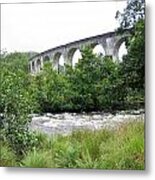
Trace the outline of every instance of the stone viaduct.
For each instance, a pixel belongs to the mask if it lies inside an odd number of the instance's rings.
[[[38,73],[42,69],[45,62],[49,61],[55,70],[59,71],[59,61],[61,56],[63,56],[64,62],[64,64],[73,65],[73,57],[76,50],[81,50],[81,48],[87,45],[89,45],[93,48],[97,45],[101,45],[103,48],[105,53],[104,54],[105,56],[109,56],[113,58],[114,61],[118,60],[118,57],[119,49],[121,45],[129,35],[129,32],[125,31],[123,35],[119,35],[115,32],[110,32],[103,34],[90,37],[72,42],[71,42],[67,44],[58,46],[54,48],[47,50],[32,57],[29,61],[29,69],[32,74]]]

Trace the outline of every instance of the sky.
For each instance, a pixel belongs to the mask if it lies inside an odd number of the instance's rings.
[[[119,25],[115,18],[116,12],[118,10],[122,11],[126,6],[126,1],[115,1],[109,2],[76,3],[42,4],[2,4],[1,9],[1,49],[6,51],[11,52],[17,51],[22,52],[30,51],[41,52],[54,47],[87,37],[96,35],[104,33],[115,30]]]

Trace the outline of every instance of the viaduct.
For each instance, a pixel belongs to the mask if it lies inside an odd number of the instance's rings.
[[[55,70],[59,71],[59,65],[60,57],[63,56],[64,62],[64,64],[69,64],[67,65],[73,66],[73,59],[74,53],[78,50],[80,51],[82,47],[88,45],[93,48],[97,45],[101,45],[103,47],[105,54],[103,55],[112,57],[114,61],[118,60],[119,49],[121,45],[129,35],[129,34],[128,30],[121,35],[119,35],[115,32],[110,32],[99,35],[94,36],[83,39],[68,43],[68,44],[58,46],[45,51],[34,56],[29,60],[29,69],[32,74],[34,74],[38,73],[42,69],[45,62],[49,61]]]

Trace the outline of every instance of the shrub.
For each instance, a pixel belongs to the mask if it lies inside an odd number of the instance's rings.
[[[52,68],[50,64],[46,64],[42,72],[36,76],[35,80],[36,80],[37,87],[37,91],[38,101],[40,103],[41,111],[46,112],[59,112],[66,111],[72,108],[71,105],[72,104],[69,104],[67,99],[69,95],[70,90],[68,81],[65,75],[63,74],[59,74],[54,70]]]
[[[28,117],[29,114],[32,113],[37,106],[35,96],[35,90],[33,85],[32,84],[32,80],[25,68],[25,65],[27,61],[24,54],[22,57],[22,54],[14,53],[16,54],[7,55],[2,59],[1,60],[1,73],[0,71],[1,78],[0,95],[1,93],[0,104],[0,111],[2,114],[1,120],[3,125],[2,124],[1,129],[3,129],[3,136],[8,140],[9,144],[13,149],[16,153],[17,155],[21,155],[27,151],[27,149],[32,148],[36,140],[32,132],[31,134],[28,129],[28,125],[30,120]]]

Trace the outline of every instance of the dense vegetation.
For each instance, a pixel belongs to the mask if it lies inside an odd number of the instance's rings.
[[[109,130],[101,130],[96,132],[90,131],[83,131],[75,132],[69,136],[58,136],[54,138],[38,133],[37,136],[39,143],[26,155],[18,162],[15,155],[6,143],[2,143],[0,144],[2,148],[0,154],[1,157],[0,162],[1,166],[11,166],[32,167],[36,167],[43,168],[47,167],[60,168],[87,168],[110,169],[135,169],[140,170],[144,169],[144,124],[141,122],[134,122],[121,126],[118,130],[114,132]]]
[[[94,54],[89,46],[82,49],[82,57],[74,68],[65,65],[65,73],[58,73],[52,69],[51,64],[45,64],[43,70],[34,77],[28,71],[28,56],[24,53],[1,54],[0,67],[1,65],[0,78],[0,120],[1,142],[1,147],[3,147],[1,151],[1,165],[10,166],[15,165],[41,167],[69,167],[102,168],[106,169],[110,168],[119,169],[143,169],[143,149],[143,132],[144,130],[143,125],[129,125],[129,128],[124,126],[120,132],[113,133],[108,131],[90,132],[78,132],[70,136],[64,137],[60,137],[55,140],[37,134],[29,131],[28,124],[30,121],[29,114],[36,112],[38,113],[51,112],[61,112],[66,111],[70,112],[95,111],[112,111],[122,109],[130,109],[144,107],[145,68],[145,25],[144,16],[137,18],[132,22],[132,29],[130,38],[126,42],[128,54],[123,57],[123,62],[114,62],[111,58],[98,56]],[[122,30],[131,27],[131,23],[124,26],[122,25],[126,19],[122,19],[121,26]],[[132,7],[140,6],[138,4],[128,4]],[[125,135],[122,130],[127,128],[128,133]],[[79,142],[83,139],[83,151]],[[52,152],[51,160],[46,158]],[[113,151],[116,146],[121,148]],[[118,135],[121,139],[116,139]],[[121,15],[118,15],[120,20]],[[118,33],[123,33],[120,30]],[[127,152],[132,154],[125,154]],[[44,151],[45,146],[47,149]]]
[[[35,90],[32,80],[33,80],[28,72],[27,67],[27,55],[19,53],[8,54],[9,55],[2,56],[1,63],[1,70],[0,74],[1,78],[0,95],[0,112],[2,113],[0,118],[1,124],[1,138],[7,140],[17,155],[21,155],[30,148],[31,148],[34,143],[35,139],[33,133],[29,132],[27,125],[29,122],[28,114],[33,113],[37,106],[35,95]]]
[[[99,57],[93,54],[92,50],[88,47],[82,51],[82,59],[79,60],[79,62],[74,69],[70,68],[71,67],[66,67],[66,74],[58,74],[52,69],[50,65],[46,66],[45,70],[36,76],[36,83],[38,87],[38,98],[39,98],[38,102],[41,102],[41,111],[44,112],[78,111],[78,112],[82,111],[103,110],[108,110],[120,108],[121,103],[123,103],[124,94],[120,90],[122,85],[122,81],[119,77],[119,65],[113,62],[111,58],[105,57]]]

